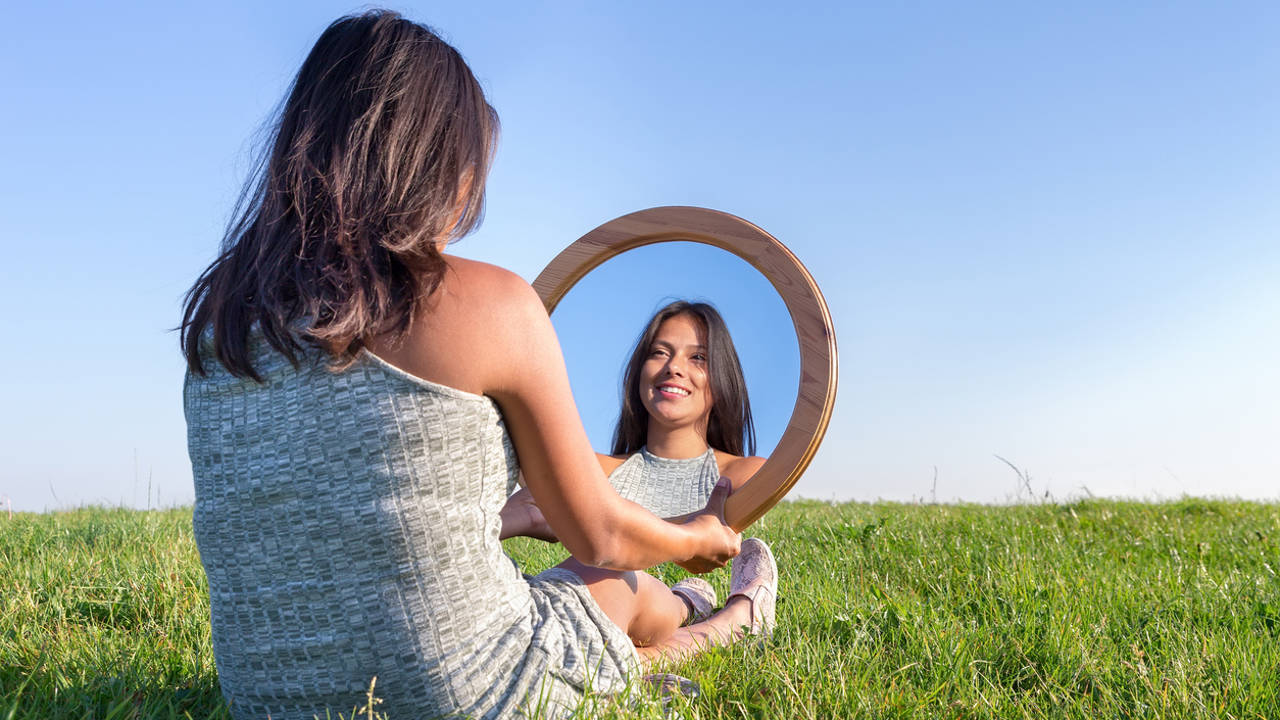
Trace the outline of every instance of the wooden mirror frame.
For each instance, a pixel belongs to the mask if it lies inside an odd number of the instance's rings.
[[[744,219],[722,212],[700,207],[668,206],[642,210],[616,218],[590,231],[559,253],[532,283],[550,314],[569,290],[590,271],[614,257],[634,248],[665,242],[688,241],[712,245],[740,257],[765,276],[781,296],[793,320],[800,351],[800,377],[795,407],[781,439],[762,467],[726,501],[725,516],[727,523],[740,533],[766,513],[794,486],[809,464],[823,438],[833,408],[837,386],[837,351],[833,325],[826,302],[809,272],[789,249],[767,232]]]

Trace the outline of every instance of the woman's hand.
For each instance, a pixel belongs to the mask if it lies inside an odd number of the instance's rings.
[[[713,490],[705,508],[694,515],[683,525],[695,533],[701,541],[702,550],[687,560],[676,562],[679,566],[690,572],[697,574],[705,573],[724,566],[740,552],[741,535],[728,526],[724,519],[724,504],[730,493],[731,486],[728,479],[722,478]]]
[[[509,497],[500,514],[502,525],[500,539],[519,536],[531,537],[548,542],[558,542],[558,538],[547,522],[541,510],[537,505],[532,495],[527,488],[522,488]]]

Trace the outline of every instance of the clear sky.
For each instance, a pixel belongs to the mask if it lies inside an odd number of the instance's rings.
[[[827,296],[840,343],[840,393],[825,443],[795,493],[816,498],[999,501],[1016,498],[1017,478],[996,454],[1026,470],[1036,493],[1167,497],[1185,494],[1280,499],[1280,94],[1280,6],[1273,3],[470,3],[391,6],[440,30],[468,59],[503,121],[483,229],[452,247],[457,254],[504,265],[530,280],[567,243],[614,216],[660,204],[702,205],[738,214],[777,235],[806,264]],[[214,254],[260,132],[312,42],[331,20],[359,6],[314,1],[269,3],[27,3],[8,8],[6,40],[1,44],[0,321],[6,352],[0,354],[0,493],[21,510],[97,502],[143,506],[191,501],[180,393],[183,369],[173,332],[181,295]],[[708,257],[707,285],[661,274],[662,262],[597,285],[583,303],[617,312],[617,337],[595,339],[599,322],[556,317],[572,366],[604,367],[592,378],[575,368],[574,384],[593,438],[606,441],[620,364],[646,313],[668,294],[699,294],[722,305],[747,361],[763,437],[784,423],[795,379],[794,338],[763,301],[727,292]]]

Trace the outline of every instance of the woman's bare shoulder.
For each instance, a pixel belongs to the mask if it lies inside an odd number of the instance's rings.
[[[717,462],[721,476],[729,478],[734,489],[738,488],[752,477],[765,462],[767,458],[752,456],[743,457],[717,450],[716,454]]]
[[[481,342],[493,344],[495,348],[520,352],[530,350],[535,343],[540,347],[554,340],[554,333],[545,306],[529,283],[515,273],[492,264],[450,257],[448,261],[454,278],[442,288],[447,301],[452,305],[450,315],[466,324]],[[504,363],[510,364],[512,356],[501,357]]]
[[[493,264],[448,255],[444,255],[448,269],[441,284],[442,298],[462,296],[473,302],[479,302],[485,305],[506,306],[513,300],[532,302],[538,307],[543,306],[531,286],[514,272]]]
[[[377,338],[368,343],[371,351],[398,366],[427,379],[478,394],[488,394],[495,383],[501,384],[512,369],[511,357],[530,352],[532,345],[548,343],[546,336],[554,338],[545,310],[535,291],[517,274],[491,264],[445,255],[448,269],[438,287],[420,303],[408,332],[403,335]]]
[[[599,453],[595,453],[605,475],[609,475],[626,461],[629,456],[613,456]]]

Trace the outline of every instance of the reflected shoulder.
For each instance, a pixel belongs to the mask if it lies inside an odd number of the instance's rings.
[[[721,475],[729,478],[734,489],[738,488],[753,476],[765,462],[766,458],[756,456],[740,457],[718,451],[716,453]]]
[[[606,476],[610,474],[625,462],[628,456],[613,456],[597,453],[596,455],[602,469]]]

